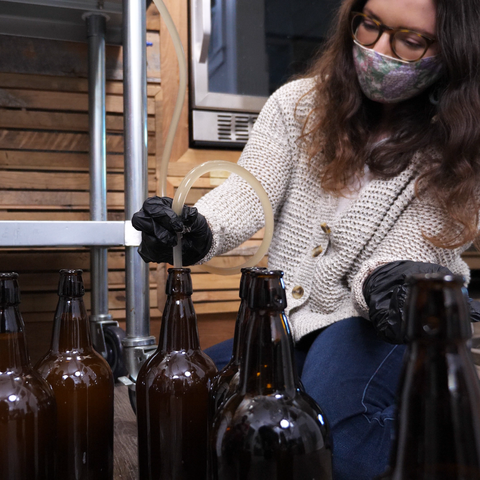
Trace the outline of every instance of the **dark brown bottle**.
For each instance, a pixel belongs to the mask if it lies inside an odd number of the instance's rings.
[[[392,452],[389,471],[382,478],[396,480],[480,480],[480,387],[472,357],[467,343],[472,334],[462,277],[428,274],[410,279],[410,292],[406,307],[406,331],[409,342],[405,356],[399,389],[398,413],[396,429],[397,433]]]
[[[136,387],[139,460],[140,480],[202,480],[206,478],[207,465],[208,395],[212,380],[217,371],[213,362],[200,348],[197,326],[197,320],[192,301],[192,286],[189,268],[170,268],[166,286],[167,299],[163,314],[158,349],[143,365],[138,375]]]
[[[240,282],[239,295],[241,301],[236,320],[232,353],[232,356],[229,362],[215,377],[210,392],[210,418],[213,419],[221,404],[231,396],[237,387],[239,378],[238,374],[241,357],[242,347],[246,340],[246,328],[248,324],[250,313],[247,300],[247,295],[250,289],[251,279],[251,272],[265,269],[252,268],[243,268]]]
[[[283,282],[283,272],[278,271],[252,272],[252,286],[247,303],[251,311],[246,344],[242,355],[239,387],[229,400],[221,406],[215,418],[210,440],[211,449],[212,477],[216,480],[294,480],[332,480],[331,453],[328,428],[325,417],[318,405],[303,391],[294,365],[293,344],[284,312],[286,300]]]
[[[25,339],[24,324],[19,308],[19,292],[16,273],[0,273],[0,480],[52,480],[54,470],[55,413],[55,398],[49,386],[31,366]]]
[[[51,347],[49,351],[36,367],[39,372],[48,382],[54,391],[57,402],[57,438],[56,457],[57,469],[55,479],[60,480],[107,480],[113,478],[113,394],[114,384],[112,372],[106,360],[93,349],[90,337],[89,321],[83,301],[84,289],[81,270],[61,270],[58,291],[59,298],[55,315]]]

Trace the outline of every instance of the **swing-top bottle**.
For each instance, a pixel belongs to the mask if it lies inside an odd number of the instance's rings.
[[[253,267],[251,268],[242,268],[239,292],[239,296],[241,300],[236,320],[235,326],[232,356],[228,364],[218,373],[214,379],[210,393],[210,418],[213,419],[221,404],[225,402],[233,393],[238,385],[239,377],[239,368],[241,357],[242,348],[246,340],[246,332],[248,323],[250,316],[250,311],[248,307],[247,295],[250,290],[251,282],[251,273],[260,270],[266,270],[263,268]]]
[[[205,480],[207,473],[208,405],[209,388],[217,370],[213,362],[200,348],[197,326],[197,320],[192,301],[192,284],[189,268],[171,268],[168,272],[166,288],[167,299],[162,318],[162,322],[157,351],[144,363],[138,375],[136,387],[139,464],[140,480]]]
[[[113,478],[113,399],[114,383],[112,371],[105,359],[94,350],[91,342],[89,321],[83,300],[84,288],[82,277],[82,270],[61,270],[58,289],[59,298],[55,315],[51,346],[50,350],[38,364],[36,368],[52,387],[57,400],[57,438],[56,457],[57,469],[55,479],[60,480],[107,480]]]
[[[26,344],[24,324],[19,308],[20,299],[16,273],[0,273],[0,480],[52,480],[54,470],[55,418],[55,398],[49,386],[31,366]]]
[[[392,480],[480,480],[480,386],[468,343],[472,334],[462,277],[438,274],[416,275],[410,279],[410,292],[406,306],[406,333],[409,340],[400,381],[396,435],[392,451],[389,471],[380,478]]]
[[[212,478],[216,480],[291,480],[295,479],[332,480],[330,443],[327,421],[319,406],[303,390],[295,368],[293,354],[293,343],[284,312],[286,300],[282,277],[284,272],[276,271],[252,272],[252,285],[247,303],[251,311],[246,343],[242,355],[238,388],[228,401],[222,405],[215,418],[210,440]]]

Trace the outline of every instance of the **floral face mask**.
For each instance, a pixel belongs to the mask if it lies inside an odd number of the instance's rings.
[[[363,46],[354,41],[353,52],[354,63],[361,88],[364,94],[371,100],[382,103],[397,103],[414,97],[436,82],[442,76],[442,66],[437,56],[427,57],[415,62],[407,62],[384,55]]]

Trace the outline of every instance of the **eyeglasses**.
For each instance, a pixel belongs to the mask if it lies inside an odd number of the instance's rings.
[[[356,12],[351,12],[351,28],[353,38],[361,45],[367,47],[373,47],[385,31],[389,33],[391,49],[398,58],[407,62],[414,62],[419,60],[423,57],[430,46],[438,40],[428,37],[415,31],[403,28],[395,28],[389,27],[370,17],[362,13]]]

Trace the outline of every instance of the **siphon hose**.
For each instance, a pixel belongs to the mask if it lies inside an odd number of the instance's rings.
[[[231,275],[239,273],[242,268],[256,265],[264,256],[267,252],[273,235],[274,222],[273,211],[268,196],[260,182],[249,172],[240,165],[226,161],[220,160],[215,160],[206,162],[191,170],[185,177],[178,188],[174,197],[172,207],[177,216],[181,214],[187,195],[194,182],[201,176],[211,171],[219,170],[237,174],[246,180],[258,195],[264,211],[265,219],[265,230],[262,242],[256,253],[241,265],[233,267],[217,267],[206,264],[202,265],[203,269],[211,273],[223,275]],[[174,266],[177,267],[182,267],[182,253],[181,234],[178,234],[178,244],[173,249]]]
[[[187,89],[187,66],[186,59],[182,43],[179,35],[172,18],[167,8],[162,0],[153,0],[159,11],[159,12],[165,23],[173,42],[178,61],[179,69],[179,88],[170,126],[166,138],[160,168],[160,196],[166,196],[167,192],[167,185],[168,165],[177,128],[179,123]]]
[[[274,220],[272,207],[267,195],[261,184],[253,175],[241,166],[222,160],[213,160],[202,164],[190,171],[181,183],[176,192],[172,207],[177,215],[181,214],[186,197],[193,183],[203,174],[216,170],[228,171],[242,177],[250,184],[257,194],[263,207],[265,218],[265,231],[263,240],[257,252],[244,263],[235,267],[222,268],[207,264],[200,266],[205,270],[211,273],[229,275],[240,273],[242,268],[256,265],[264,256],[267,252],[273,235]],[[163,0],[153,0],[166,25],[173,42],[179,65],[179,88],[171,122],[166,139],[160,167],[160,196],[166,196],[167,186],[168,165],[187,90],[187,66],[185,54],[181,40],[172,18]],[[179,233],[177,246],[173,248],[174,267],[182,267],[182,237]]]

